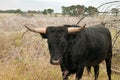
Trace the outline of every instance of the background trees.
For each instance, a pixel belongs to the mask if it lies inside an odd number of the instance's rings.
[[[0,13],[22,13],[24,12],[19,9],[15,9],[17,10],[0,10]]]
[[[86,8],[86,11],[88,15],[93,15],[98,13],[98,12],[97,8],[96,8],[92,6],[88,6],[90,7]]]
[[[43,13],[44,15],[48,14],[51,14],[55,11],[53,9],[49,8],[50,9],[45,9],[42,11],[40,12]]]
[[[61,7],[62,11],[62,12],[59,13],[59,14],[73,16],[80,16],[78,15],[87,16],[91,16],[101,13],[111,13],[115,16],[118,16],[120,12],[120,9],[116,8],[112,8],[109,12],[99,12],[97,8],[92,6],[85,7],[84,5],[73,5],[69,6],[63,6]],[[56,16],[57,14],[58,13],[54,13],[54,10],[54,9],[49,8],[47,9],[42,10],[44,11],[37,10],[33,10],[23,11],[19,9],[13,10],[0,10],[0,13],[13,13],[22,14],[26,13],[35,14],[45,14],[43,15],[51,14],[49,15],[53,14],[53,12]]]
[[[85,6],[81,5],[74,5],[70,6],[67,7],[63,6],[62,7],[62,14],[65,15],[76,16],[80,15],[84,15],[85,11]]]
[[[119,9],[115,8],[112,8],[111,11],[113,15],[117,16],[119,13]]]
[[[67,7],[63,6],[62,7],[62,14],[65,15],[75,16],[82,15],[86,15],[84,14],[89,15],[93,15],[97,13],[98,13],[98,12],[97,8],[96,8],[92,6],[86,7],[83,5],[74,5],[70,6]]]

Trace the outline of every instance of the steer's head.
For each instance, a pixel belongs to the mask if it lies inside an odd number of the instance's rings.
[[[55,65],[59,64],[63,56],[63,55],[65,52],[68,46],[67,39],[69,34],[73,33],[78,32],[86,26],[80,27],[69,27],[69,28],[61,26],[55,27],[51,26],[46,28],[31,28],[26,25],[24,26],[29,30],[33,32],[39,33],[43,36],[42,37],[47,39],[49,49],[50,53],[50,63]]]

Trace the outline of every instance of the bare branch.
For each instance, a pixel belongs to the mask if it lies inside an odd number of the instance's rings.
[[[113,3],[120,2],[120,1],[113,1],[111,2],[107,2],[97,7],[98,8],[99,8],[107,4]]]
[[[114,48],[115,43],[119,36],[120,30],[115,34],[115,35],[112,40],[113,42],[112,48],[113,46]]]
[[[27,29],[24,33],[23,31],[22,37],[23,39],[24,35],[29,31]]]
[[[120,74],[120,71],[118,70],[114,70],[116,69],[111,68],[112,72],[118,74]]]
[[[76,24],[77,26],[80,22],[81,21],[86,17],[82,17]]]

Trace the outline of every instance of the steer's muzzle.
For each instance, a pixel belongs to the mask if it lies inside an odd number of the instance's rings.
[[[60,64],[60,60],[59,59],[57,60],[52,59],[50,63],[53,65],[59,65]]]

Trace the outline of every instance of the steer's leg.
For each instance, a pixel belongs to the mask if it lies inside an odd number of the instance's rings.
[[[112,46],[111,48],[112,44],[111,44],[110,48],[107,55],[107,58],[105,58],[106,65],[107,71],[107,73],[109,80],[111,80],[111,66],[112,54]]]
[[[109,80],[111,80],[111,66],[112,54],[112,41],[111,41],[108,52],[107,53],[107,57],[105,59],[107,71],[107,73]]]
[[[92,76],[91,71],[91,66],[87,66],[87,72],[89,76]]]
[[[97,66],[94,66],[94,70],[95,80],[99,79],[98,78],[99,72],[99,65],[95,65]]]
[[[107,58],[105,59],[106,63],[107,72],[109,80],[111,80],[111,58]]]
[[[83,74],[84,68],[84,67],[80,68],[79,68],[76,74],[76,80],[80,80]]]
[[[68,80],[69,72],[70,71],[66,70],[62,73],[63,77],[63,80]]]

